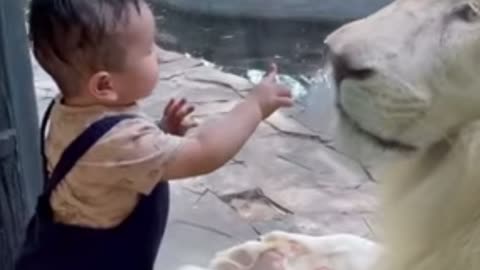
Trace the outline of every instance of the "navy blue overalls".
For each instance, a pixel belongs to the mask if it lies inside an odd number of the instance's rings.
[[[134,210],[129,217],[116,227],[111,229],[94,229],[62,224],[54,222],[49,200],[52,191],[60,183],[81,157],[92,146],[106,133],[120,121],[134,117],[129,115],[118,115],[104,118],[92,124],[69,145],[63,153],[60,160],[49,177],[46,168],[45,155],[44,157],[45,179],[48,179],[43,193],[39,198],[35,214],[28,225],[25,241],[16,265],[16,270],[110,270],[135,270],[149,270],[153,269],[156,254],[165,230],[169,207],[169,187],[167,182],[161,182],[149,196],[142,197]],[[44,136],[52,104],[49,108],[42,122],[42,136]],[[42,153],[44,153],[43,138],[42,139]]]

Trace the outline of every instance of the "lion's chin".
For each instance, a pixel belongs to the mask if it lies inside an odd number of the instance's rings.
[[[412,152],[417,150],[416,146],[400,142],[394,139],[383,138],[374,133],[367,130],[361,127],[353,118],[349,116],[341,105],[342,104],[337,104],[337,109],[344,126],[345,125],[349,125],[354,132],[358,133],[357,135],[363,137],[371,143],[388,151],[401,152]]]

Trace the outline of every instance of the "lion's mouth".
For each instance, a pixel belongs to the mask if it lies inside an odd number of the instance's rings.
[[[355,130],[366,137],[374,143],[382,147],[386,148],[390,150],[406,152],[416,151],[416,146],[406,144],[395,140],[386,139],[379,136],[361,127],[345,110],[340,102],[338,102],[337,107],[339,111],[342,118],[349,124],[354,127]]]

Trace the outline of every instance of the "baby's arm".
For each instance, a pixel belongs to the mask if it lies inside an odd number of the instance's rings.
[[[217,169],[233,158],[253,133],[261,121],[266,118],[279,108],[292,105],[292,100],[289,90],[275,83],[276,71],[276,66],[267,77],[258,85],[254,88],[247,98],[221,119],[206,124],[200,127],[194,136],[186,139],[175,155],[169,162],[165,170],[164,179],[172,180],[194,176],[209,173]]]
[[[222,166],[238,152],[255,130],[259,123],[280,107],[291,105],[292,101],[289,91],[275,83],[274,78],[277,72],[273,70],[271,74],[252,90],[247,98],[241,102],[230,112],[220,119],[206,124],[198,128],[196,132],[186,137],[181,137],[165,133],[159,130],[157,126],[147,119],[139,118],[124,121],[118,125],[95,146],[95,151],[89,151],[76,165],[84,171],[95,172],[95,179],[109,179],[109,182],[102,183],[136,191],[143,194],[149,194],[160,181],[177,179],[190,177],[208,173]]]

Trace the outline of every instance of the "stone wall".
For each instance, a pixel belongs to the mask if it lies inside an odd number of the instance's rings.
[[[151,0],[152,3],[169,7],[175,10],[196,14],[211,16],[231,17],[257,19],[275,19],[304,21],[315,22],[335,21],[340,22],[360,18],[368,15],[379,9],[393,0],[244,0],[240,1],[236,0]]]

